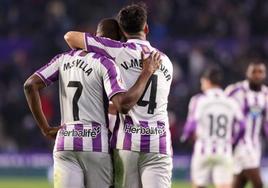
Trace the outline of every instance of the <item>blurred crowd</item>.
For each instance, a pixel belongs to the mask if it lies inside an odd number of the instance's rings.
[[[191,146],[183,147],[179,141],[180,136],[187,113],[187,108],[190,97],[199,91],[199,75],[210,64],[218,64],[225,72],[225,85],[243,79],[246,65],[249,61],[255,58],[260,58],[267,61],[268,49],[268,1],[264,0],[235,0],[231,1],[221,0],[145,0],[149,14],[148,20],[150,29],[149,39],[153,45],[168,55],[172,60],[174,67],[174,78],[171,90],[169,109],[173,143],[175,153],[186,153],[190,151]],[[23,84],[26,78],[57,54],[69,50],[63,39],[63,35],[69,30],[76,30],[94,32],[97,24],[101,18],[115,16],[121,6],[137,1],[121,0],[94,0],[88,1],[66,0],[0,0],[0,119],[0,152],[21,152],[50,151],[52,143],[43,138],[29,111],[23,92]],[[60,120],[57,84],[43,91],[41,98],[45,113],[51,124],[57,126]]]

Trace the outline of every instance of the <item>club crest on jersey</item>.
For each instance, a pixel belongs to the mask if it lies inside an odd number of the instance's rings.
[[[252,106],[251,108],[250,106],[249,112],[252,117],[257,117],[261,115],[262,115],[262,109],[258,106]]]

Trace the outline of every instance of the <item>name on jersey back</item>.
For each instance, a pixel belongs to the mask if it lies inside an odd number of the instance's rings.
[[[89,65],[82,60],[81,59],[77,59],[71,62],[64,63],[63,67],[63,71],[69,70],[70,69],[74,67],[78,68],[82,70],[83,70],[84,73],[87,74],[88,77],[90,74],[93,70],[93,69],[88,67]]]
[[[132,58],[128,64],[125,60],[122,64],[121,62],[121,66],[126,70],[128,70],[130,68],[134,68],[132,67],[140,68],[141,70],[142,66],[142,62],[141,59],[138,59],[134,58],[133,60]],[[159,69],[164,75],[166,79],[166,81],[169,81],[171,78],[171,76],[167,68],[162,64],[161,64]]]

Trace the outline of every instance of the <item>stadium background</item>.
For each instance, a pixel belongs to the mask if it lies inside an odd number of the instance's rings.
[[[0,7],[0,187],[6,188],[19,187],[29,187],[37,183],[40,188],[43,182],[44,187],[48,187],[46,176],[52,163],[51,154],[53,144],[42,136],[29,111],[23,92],[23,83],[28,76],[58,53],[69,50],[63,39],[63,35],[69,30],[77,30],[95,32],[97,22],[102,18],[114,16],[122,6],[135,1],[121,0],[89,0],[85,1],[69,0],[0,0]],[[145,0],[148,7],[149,15],[148,19],[150,30],[149,39],[153,45],[168,55],[172,60],[174,67],[174,77],[169,100],[169,111],[174,152],[174,187],[188,187],[180,183],[189,181],[189,163],[192,145],[179,143],[179,139],[187,113],[187,107],[190,97],[199,91],[199,76],[208,64],[218,64],[225,72],[225,85],[243,79],[246,65],[250,59],[258,57],[267,60],[268,52],[268,0],[163,0]],[[58,125],[60,120],[57,84],[42,92],[42,102],[45,113],[51,125]],[[268,176],[268,172],[265,167],[268,163],[264,157],[262,166],[263,176]],[[264,156],[268,154],[264,144]],[[21,180],[28,181],[28,185],[22,183]]]

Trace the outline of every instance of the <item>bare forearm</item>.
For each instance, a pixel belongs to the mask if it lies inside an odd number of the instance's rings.
[[[142,73],[139,77],[134,85],[126,92],[122,103],[126,105],[129,108],[131,108],[137,103],[144,91],[147,83],[149,79],[151,76],[151,74],[147,73]]]
[[[113,98],[113,102],[118,110],[122,113],[126,113],[137,103],[144,91],[147,83],[149,79],[152,74],[145,71],[143,71],[135,83],[127,92],[118,94],[114,100]]]
[[[45,87],[46,86],[44,82],[36,75],[35,74],[28,78],[24,84],[24,91],[27,101],[29,107],[40,129],[43,131],[49,126],[42,109],[40,97],[39,90]]]
[[[42,110],[40,97],[39,92],[37,88],[25,88],[24,90],[27,101],[30,109],[40,129],[43,130],[48,127],[48,123]]]
[[[67,32],[64,36],[65,41],[66,41],[70,48],[75,49],[84,49],[86,48],[84,42],[84,33],[80,32],[72,31]]]

